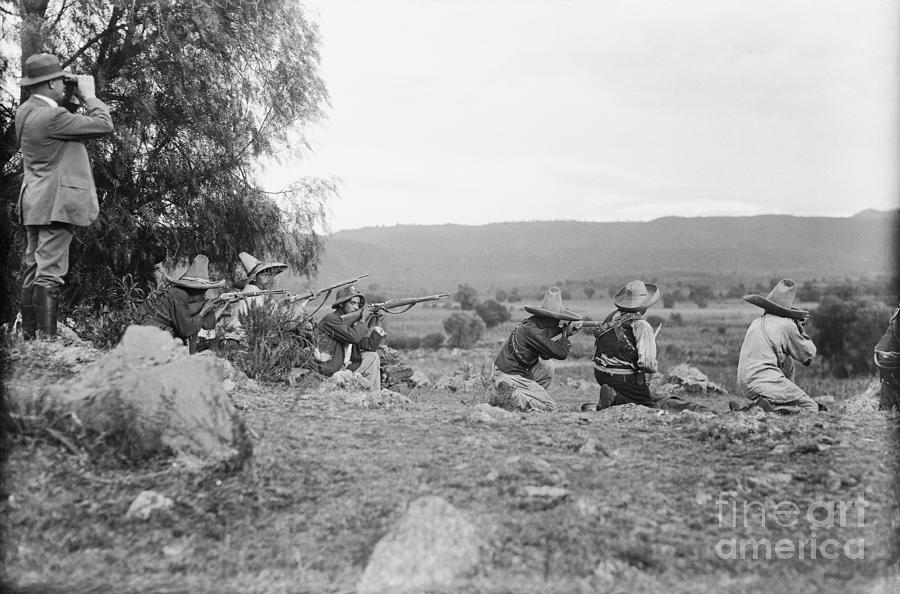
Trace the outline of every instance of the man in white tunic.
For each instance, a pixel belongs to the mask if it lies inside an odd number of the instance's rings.
[[[742,394],[765,410],[786,413],[805,411],[819,411],[819,406],[813,399],[794,383],[795,359],[807,367],[816,355],[816,348],[803,326],[810,312],[792,307],[796,293],[796,282],[783,278],[767,296],[749,295],[743,297],[746,301],[763,309],[763,314],[751,322],[744,339],[740,353],[737,376],[738,384]]]

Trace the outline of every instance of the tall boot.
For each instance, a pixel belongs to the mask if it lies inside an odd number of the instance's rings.
[[[37,330],[45,337],[52,337],[56,335],[59,288],[55,286],[51,287],[43,286],[36,286],[34,292],[33,299],[37,321]]]
[[[34,285],[21,288],[21,302],[20,307],[22,318],[22,332],[24,340],[30,340],[34,338],[37,328],[37,322],[34,303],[33,301]]]

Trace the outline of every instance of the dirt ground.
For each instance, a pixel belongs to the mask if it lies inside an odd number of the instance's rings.
[[[597,392],[566,383],[563,369],[553,388],[561,413],[490,415],[486,393],[416,389],[409,393],[411,404],[385,408],[361,408],[311,388],[244,384],[232,396],[255,437],[252,464],[235,474],[188,474],[164,458],[129,468],[114,460],[74,454],[47,437],[17,437],[5,467],[5,499],[0,505],[5,521],[4,565],[7,579],[20,585],[57,583],[63,591],[118,592],[352,592],[378,539],[399,519],[408,503],[426,493],[447,499],[477,527],[484,543],[479,572],[440,592],[898,592],[898,513],[894,487],[900,431],[897,415],[873,412],[845,415],[832,411],[803,417],[759,416],[727,412],[727,398],[696,396],[721,414],[715,416],[620,407],[599,413],[577,413],[580,402],[596,399]],[[174,506],[143,521],[124,517],[133,498],[150,488],[174,500]],[[554,497],[535,496],[526,486],[564,488]]]

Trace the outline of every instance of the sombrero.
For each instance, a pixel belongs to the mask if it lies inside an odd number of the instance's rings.
[[[248,279],[253,279],[259,274],[265,271],[276,269],[275,274],[281,273],[288,267],[286,263],[274,262],[264,263],[248,253],[244,252],[240,252],[238,256],[242,266]]]
[[[618,309],[625,311],[636,311],[648,308],[658,301],[660,295],[660,291],[657,285],[650,283],[645,283],[639,280],[635,280],[626,284],[623,288],[618,291],[614,297],[614,303]]]
[[[788,279],[782,279],[772,290],[766,298],[755,294],[750,295],[746,295],[742,298],[749,303],[762,308],[768,313],[782,317],[797,319],[806,319],[809,315],[809,311],[797,309],[793,307],[797,289],[795,281]]]
[[[524,309],[533,315],[566,321],[577,321],[583,319],[578,314],[563,308],[560,288],[555,287],[551,287],[546,290],[540,307],[524,305]]]
[[[366,300],[364,295],[358,291],[354,284],[349,286],[338,288],[332,308],[336,309],[344,303],[354,297],[361,297],[361,306],[365,304]]]
[[[193,260],[187,270],[178,278],[171,277],[166,274],[167,278],[171,284],[184,288],[193,289],[208,289],[221,287],[225,285],[225,280],[213,281],[209,280],[208,265],[209,262],[207,256],[199,253]]]

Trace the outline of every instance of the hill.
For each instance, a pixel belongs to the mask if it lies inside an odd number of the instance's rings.
[[[435,290],[467,283],[479,289],[551,284],[564,279],[578,281],[642,277],[660,279],[699,277],[731,278],[743,281],[788,276],[798,279],[875,277],[891,273],[897,261],[891,238],[900,221],[897,211],[844,218],[780,216],[684,218],[668,217],[646,222],[587,222],[565,221],[500,223],[477,226],[460,225],[371,227],[334,233],[327,242],[321,278],[329,281],[368,271],[382,288]]]

